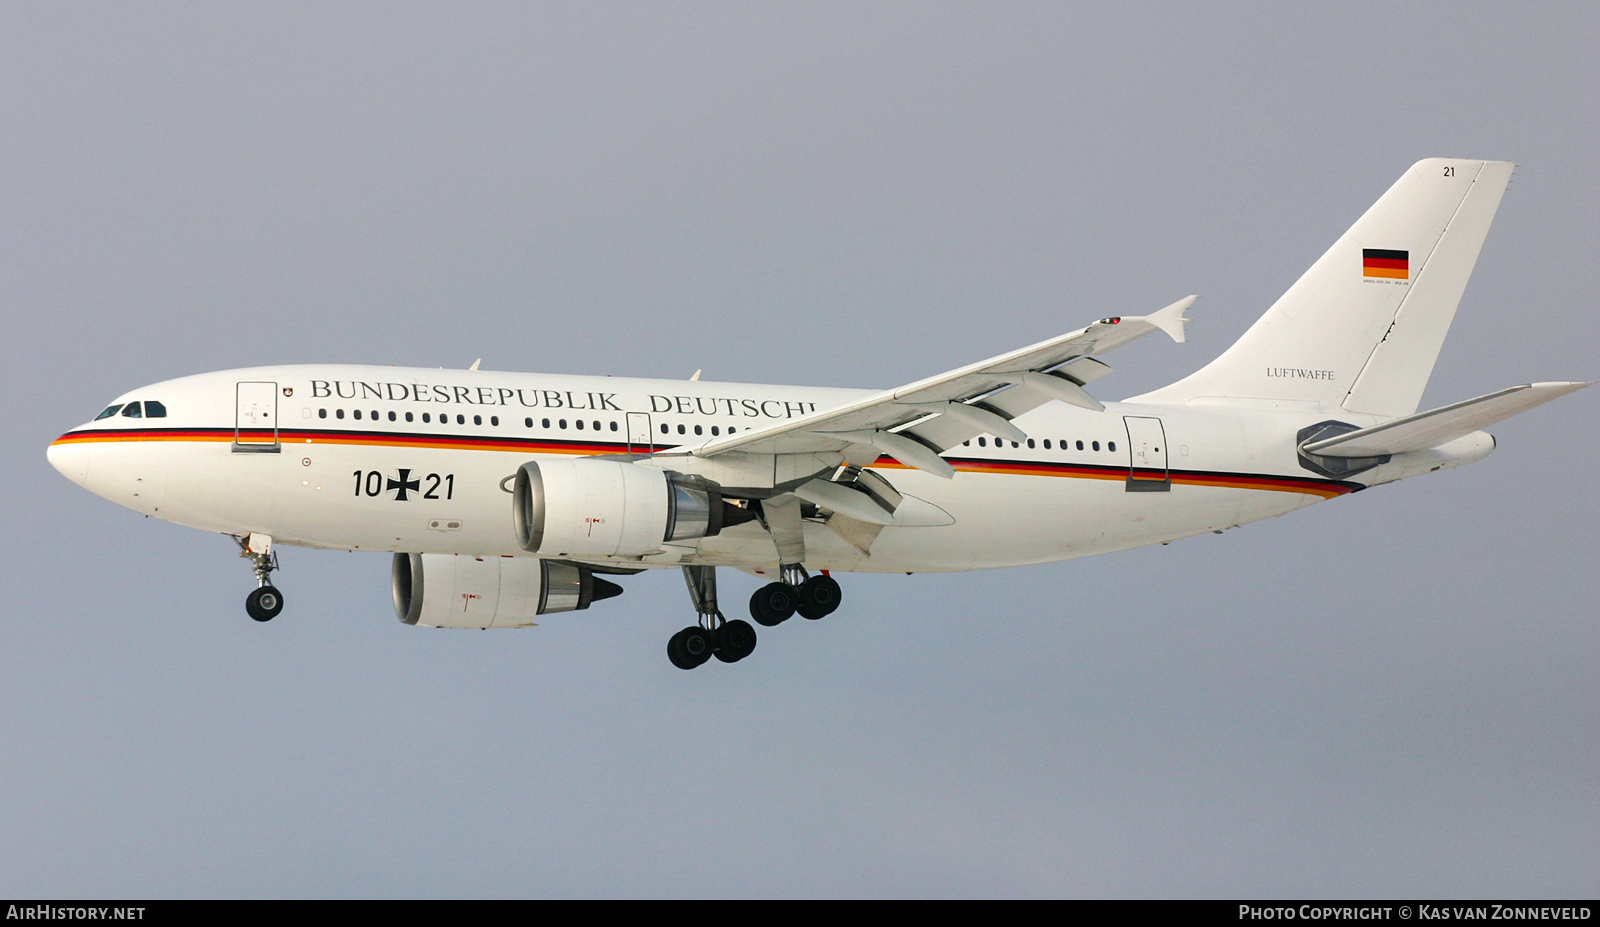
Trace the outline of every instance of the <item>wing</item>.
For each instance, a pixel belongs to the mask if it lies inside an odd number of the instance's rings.
[[[1104,407],[1085,392],[1083,386],[1111,370],[1088,355],[1102,353],[1157,330],[1166,331],[1175,341],[1184,342],[1183,313],[1198,297],[1191,296],[1148,316],[1106,318],[1079,330],[847,404],[752,431],[713,440],[689,451],[697,457],[711,457],[735,451],[752,454],[798,454],[847,451],[855,447],[869,459],[849,462],[870,463],[880,451],[909,466],[950,478],[954,470],[937,455],[944,450],[984,433],[1020,441],[1026,437],[1010,420],[1053,399],[1101,412]]]

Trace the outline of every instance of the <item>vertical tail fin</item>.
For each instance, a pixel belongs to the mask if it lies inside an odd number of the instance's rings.
[[[1511,162],[1428,159],[1413,165],[1235,344],[1203,369],[1171,385],[1136,398],[1140,401],[1176,404],[1211,398],[1314,401],[1322,408],[1391,416],[1411,415],[1417,406],[1514,166]]]

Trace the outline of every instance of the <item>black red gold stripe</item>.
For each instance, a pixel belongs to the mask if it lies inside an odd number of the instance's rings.
[[[523,451],[537,453],[603,454],[627,453],[628,445],[621,442],[606,442],[420,433],[394,433],[348,430],[311,430],[282,429],[276,437],[281,445],[324,444],[466,450]],[[154,429],[93,429],[65,434],[54,443],[58,444],[157,441],[234,442],[237,434],[231,429],[201,428],[158,428]],[[236,437],[244,444],[273,444],[273,431],[240,430]],[[635,445],[636,453],[645,453],[675,445]]]
[[[1363,270],[1365,276],[1401,279],[1409,279],[1409,252],[1404,250],[1374,249],[1363,249]]]
[[[286,429],[279,432],[279,442],[286,447],[322,444],[353,446],[499,451],[543,454],[592,455],[628,453],[627,443],[415,433],[394,433],[348,430],[308,430]],[[1360,483],[1309,477],[1193,470],[1171,470],[1167,475],[1173,484],[1302,493],[1331,498],[1364,488]],[[1125,481],[1130,476],[1129,466],[987,458],[945,457],[958,472]],[[236,433],[231,429],[201,428],[156,428],[148,429],[92,429],[67,433],[53,443],[62,444],[157,441],[234,442]],[[886,455],[871,466],[881,469],[911,469]],[[271,431],[239,433],[244,439],[270,443]],[[669,446],[634,447],[634,453],[646,453]]]

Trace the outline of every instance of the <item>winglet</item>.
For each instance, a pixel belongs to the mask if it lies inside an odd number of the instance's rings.
[[[1183,316],[1184,312],[1197,301],[1199,295],[1191,295],[1149,315],[1137,317],[1124,317],[1125,321],[1137,320],[1146,322],[1166,333],[1177,343],[1185,343],[1186,339],[1184,324],[1193,320]]]

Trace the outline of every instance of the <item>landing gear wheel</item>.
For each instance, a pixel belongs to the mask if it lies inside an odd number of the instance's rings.
[[[836,610],[841,603],[842,595],[839,584],[829,576],[820,574],[808,578],[797,590],[797,609],[801,615],[807,619],[814,620],[822,618]]]
[[[686,670],[694,669],[707,661],[712,655],[712,643],[710,635],[704,629],[691,626],[679,631],[669,639],[667,650],[669,659],[676,667]]]
[[[774,582],[760,588],[752,596],[750,603],[750,615],[757,623],[767,627],[775,626],[792,617],[798,605],[794,587],[781,582]]]
[[[715,656],[724,663],[734,663],[750,655],[757,643],[757,634],[748,622],[736,619],[725,623],[713,633],[717,645]]]
[[[274,587],[267,585],[259,587],[248,595],[246,601],[246,610],[250,617],[259,622],[269,621],[275,617],[283,610],[283,598],[280,592]]]

